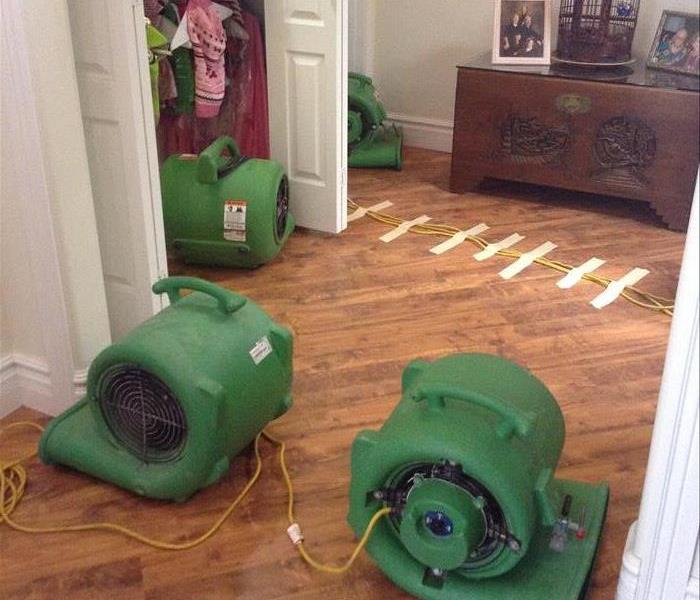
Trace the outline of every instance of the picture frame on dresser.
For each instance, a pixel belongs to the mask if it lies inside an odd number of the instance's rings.
[[[664,10],[647,60],[647,67],[696,77],[700,76],[700,16],[696,14],[666,10]]]
[[[495,7],[492,56],[493,64],[534,65],[551,65],[552,9],[552,0],[495,0]]]

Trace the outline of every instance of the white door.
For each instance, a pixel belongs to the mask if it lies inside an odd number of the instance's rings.
[[[265,0],[265,16],[271,147],[272,157],[284,163],[290,182],[290,206],[299,226],[329,232],[338,232],[346,228],[347,192],[347,0]]]
[[[162,297],[152,295],[150,288],[154,281],[167,274],[167,266],[162,221],[157,152],[151,100],[142,0],[68,0],[76,67],[98,229],[112,337],[116,339],[162,308]]]

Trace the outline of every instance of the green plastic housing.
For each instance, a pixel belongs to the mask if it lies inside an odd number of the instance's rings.
[[[520,544],[514,549],[506,545],[489,561],[464,569],[465,561],[485,532],[483,519],[477,517],[481,501],[450,485],[431,479],[413,488],[403,511],[400,528],[389,518],[382,519],[366,547],[370,555],[394,582],[416,596],[429,599],[455,599],[500,600],[506,598],[576,600],[584,594],[607,508],[608,486],[556,480],[553,476],[563,447],[565,428],[561,409],[547,388],[527,370],[499,357],[482,354],[456,354],[432,362],[414,361],[404,370],[402,399],[380,430],[360,432],[352,448],[352,475],[348,521],[357,535],[361,535],[373,514],[384,504],[371,495],[408,466],[424,463],[437,464],[447,461],[460,466],[462,471],[489,492],[502,510],[508,530]],[[570,542],[563,554],[549,550],[549,539],[560,512],[565,495],[573,497],[573,516],[585,505],[587,538]],[[426,532],[422,524],[423,514],[448,514],[454,527],[453,534],[440,538]],[[440,586],[425,581],[426,569],[448,572]]]
[[[350,73],[348,88],[348,140],[349,148],[348,163],[349,167],[368,168],[374,167],[381,168],[393,168],[400,171],[402,167],[402,138],[401,131],[396,127],[383,127],[383,123],[387,116],[383,106],[379,101],[371,78],[357,73]]]
[[[292,335],[287,329],[275,323],[252,301],[208,282],[190,277],[171,277],[154,284],[154,293],[168,293],[171,305],[101,352],[89,368],[86,397],[49,424],[40,441],[39,454],[44,463],[69,466],[147,497],[183,501],[198,490],[215,482],[228,471],[230,459],[244,449],[267,424],[287,411],[291,407],[292,357]],[[168,462],[146,462],[123,446],[106,423],[99,402],[98,393],[100,377],[114,365],[133,365],[158,377],[172,392],[184,411],[187,424],[186,440],[179,456]],[[267,340],[271,348],[270,354],[253,356],[251,352],[262,340]],[[180,289],[197,290],[181,298]]]
[[[238,147],[232,138],[223,135],[198,155],[173,155],[166,160],[161,169],[161,186],[164,224],[167,246],[189,263],[232,267],[255,268],[272,260],[280,251],[294,229],[295,223],[291,213],[287,214],[286,222],[278,228],[278,190],[287,184],[282,164],[274,161],[241,157]],[[246,203],[244,239],[227,239],[224,222],[226,201],[242,201]],[[221,156],[226,149],[229,156]]]

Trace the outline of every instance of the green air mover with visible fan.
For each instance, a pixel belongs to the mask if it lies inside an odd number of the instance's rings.
[[[99,354],[89,368],[86,397],[49,424],[40,441],[40,458],[47,464],[64,464],[147,497],[183,501],[200,489],[217,481],[229,468],[229,460],[245,448],[268,423],[286,412],[291,405],[292,357],[292,333],[275,323],[253,301],[205,281],[187,277],[172,277],[154,284],[153,291],[167,294],[172,304]],[[181,297],[181,289],[192,289],[194,293]]]
[[[249,268],[254,268],[266,263],[276,256],[294,229],[294,218],[289,212],[289,184],[282,165],[276,161],[248,158],[241,155],[235,141],[223,135],[198,155],[173,155],[166,160],[161,169],[161,184],[166,244],[188,263]]]
[[[430,363],[415,360],[404,371],[402,400],[380,430],[362,432],[353,444],[349,523],[359,537],[374,514],[384,506],[394,510],[378,524],[366,548],[378,565],[395,583],[417,597],[432,600],[579,600],[585,596],[607,509],[608,486],[553,478],[564,441],[564,422],[560,408],[546,387],[529,372],[502,358],[480,354],[456,354]]]
[[[382,105],[377,98],[377,94],[371,78],[357,73],[350,73],[349,77],[348,132],[348,141],[349,149],[348,166],[353,167],[385,167],[400,170],[402,166],[402,136],[400,130],[395,126],[387,127],[383,125],[387,115]]]

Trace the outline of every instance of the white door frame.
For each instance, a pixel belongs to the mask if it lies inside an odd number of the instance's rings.
[[[617,600],[688,600],[699,597],[697,565],[700,492],[700,479],[698,423],[699,413],[699,300],[698,189],[697,185],[676,297],[674,316],[666,358],[638,522],[630,529],[617,592]]]

